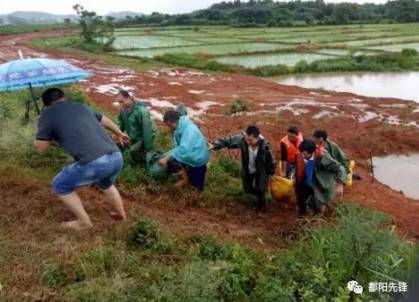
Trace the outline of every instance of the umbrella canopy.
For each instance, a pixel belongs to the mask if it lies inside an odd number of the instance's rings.
[[[0,91],[9,91],[32,87],[41,87],[49,85],[54,85],[72,83],[89,77],[91,74],[77,67],[70,64],[63,60],[56,60],[40,58],[34,58],[32,59],[25,59],[17,60],[6,63],[0,65]]]

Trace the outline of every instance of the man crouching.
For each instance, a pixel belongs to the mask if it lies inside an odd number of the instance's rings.
[[[109,203],[114,207],[121,219],[126,220],[126,216],[121,197],[113,183],[123,166],[122,156],[118,149],[102,126],[106,127],[122,140],[130,139],[107,117],[93,111],[80,103],[68,102],[64,92],[57,88],[50,88],[43,93],[42,98],[45,108],[39,117],[38,130],[34,146],[38,153],[44,153],[48,148],[51,141],[55,141],[68,153],[74,157],[75,162],[65,167],[59,174],[55,176],[52,182],[53,191],[76,216],[77,220],[64,223],[64,227],[79,229],[93,226],[75,189],[79,187],[94,183],[102,189]]]

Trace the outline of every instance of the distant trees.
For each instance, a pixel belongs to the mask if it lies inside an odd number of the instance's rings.
[[[328,24],[374,23],[383,22],[419,22],[419,0],[398,0],[390,1],[385,4],[376,4],[368,3],[364,4],[350,3],[327,3],[323,0],[301,1],[291,1],[287,2],[268,0],[253,0],[245,1],[235,0],[233,1],[216,3],[209,8],[197,11],[189,14],[171,15],[156,13],[133,18],[128,18],[122,21],[123,24],[175,25],[206,25],[219,24],[239,26],[280,26]]]
[[[114,35],[114,19],[111,17],[106,17],[105,19],[98,15],[94,12],[86,10],[83,6],[77,4],[73,6],[73,8],[79,17],[79,21],[81,28],[81,36],[86,43],[91,44],[99,43],[108,46],[112,44],[115,38]]]
[[[419,21],[418,18],[418,12],[419,6],[417,1],[413,0],[400,0],[398,1],[392,1],[388,2],[388,17],[398,22],[404,23],[411,22]]]

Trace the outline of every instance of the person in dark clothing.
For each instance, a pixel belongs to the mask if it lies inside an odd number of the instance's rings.
[[[241,153],[242,175],[242,181],[244,192],[257,196],[257,209],[264,209],[266,206],[266,192],[269,183],[270,177],[274,175],[276,165],[274,156],[270,145],[260,133],[260,130],[255,126],[249,126],[245,133],[224,138],[214,141],[212,149],[217,150],[224,148],[235,149],[240,149]]]
[[[304,140],[299,147],[299,152],[297,156],[296,177],[296,190],[297,200],[300,218],[306,214],[308,205],[315,213],[323,212],[326,206],[335,196],[336,192],[341,192],[346,178],[346,172],[344,168],[339,162],[332,158],[328,152],[322,147],[317,147],[313,140]]]
[[[80,229],[92,226],[90,218],[86,212],[80,199],[75,189],[79,187],[94,183],[98,185],[117,212],[116,215],[126,221],[126,216],[120,194],[114,185],[115,178],[121,170],[123,163],[121,153],[104,128],[105,127],[112,131],[119,139],[124,140],[129,139],[111,120],[104,116],[79,103],[68,101],[63,91],[57,88],[50,88],[43,93],[42,98],[45,108],[39,117],[38,130],[34,146],[38,153],[44,153],[48,148],[51,141],[55,141],[68,153],[74,157],[75,162],[65,167],[59,174],[55,176],[52,183],[53,191],[76,216],[77,220],[65,223],[65,227]]]

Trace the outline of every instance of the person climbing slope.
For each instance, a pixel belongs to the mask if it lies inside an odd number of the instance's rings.
[[[55,176],[52,182],[53,191],[76,216],[77,220],[64,223],[63,226],[78,229],[92,227],[92,223],[84,208],[79,196],[75,191],[79,187],[94,183],[98,185],[105,195],[108,201],[112,205],[123,220],[127,219],[120,194],[114,185],[115,180],[123,165],[122,156],[118,148],[103,127],[110,130],[122,141],[129,140],[128,136],[121,131],[116,124],[104,115],[94,112],[86,106],[75,102],[69,102],[61,89],[51,88],[43,93],[42,98],[45,108],[39,117],[38,126],[34,147],[38,153],[46,152],[52,141],[56,142],[68,153],[74,157],[75,162],[64,167],[62,171]]]

